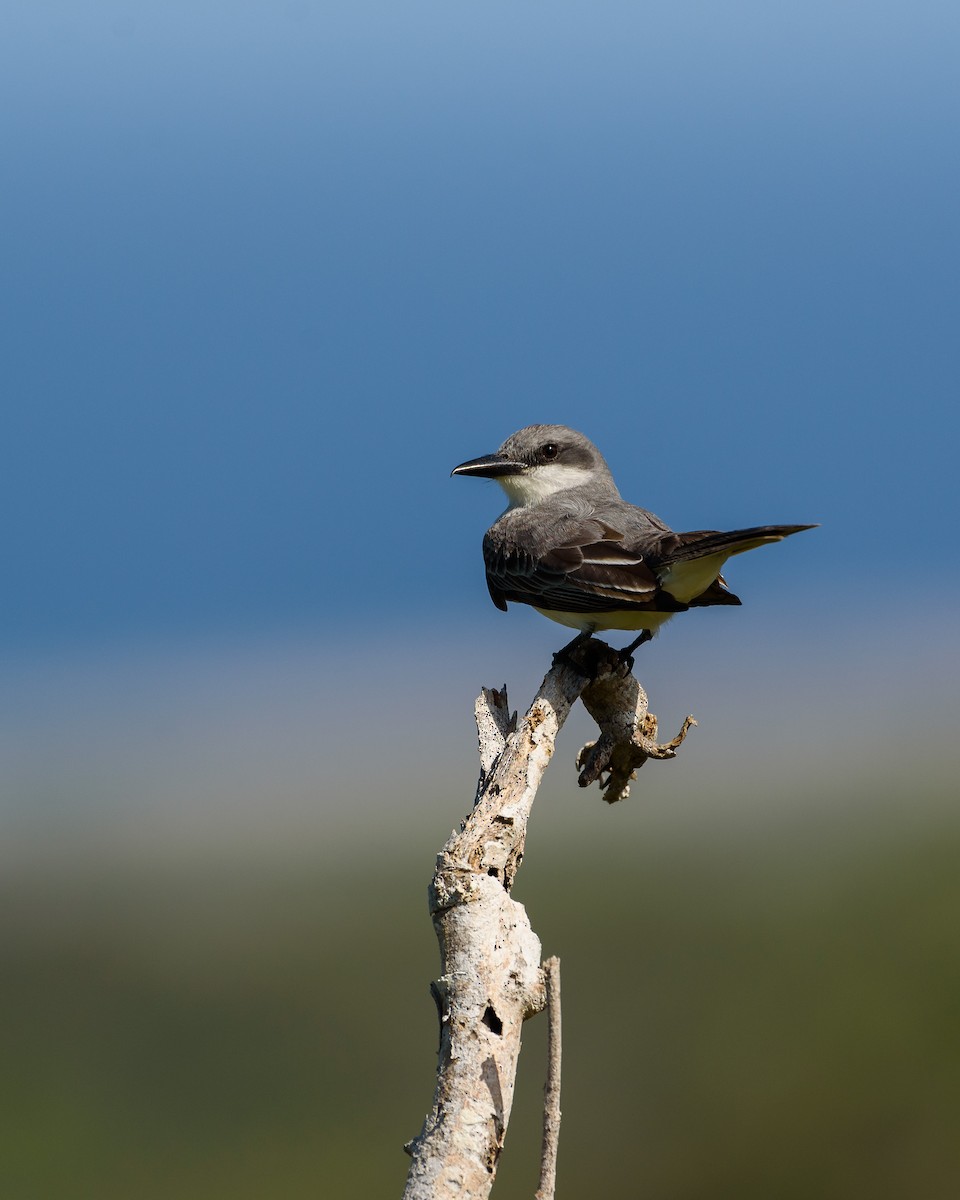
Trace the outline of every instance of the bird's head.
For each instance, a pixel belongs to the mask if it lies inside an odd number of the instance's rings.
[[[508,495],[511,507],[531,505],[564,491],[590,484],[602,489],[608,495],[618,495],[608,467],[599,451],[583,434],[562,425],[532,425],[519,430],[502,444],[497,452],[464,462],[453,469],[451,474],[495,479]]]

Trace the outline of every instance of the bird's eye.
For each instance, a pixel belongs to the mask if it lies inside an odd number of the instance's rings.
[[[556,459],[559,453],[559,448],[557,444],[553,443],[547,443],[541,447],[541,454],[544,459],[548,461]]]

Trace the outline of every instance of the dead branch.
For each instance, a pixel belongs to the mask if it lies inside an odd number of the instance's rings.
[[[441,1033],[437,1081],[433,1104],[420,1134],[406,1147],[412,1158],[403,1200],[482,1200],[490,1194],[510,1117],[523,1021],[545,1008],[546,985],[540,945],[523,908],[509,895],[524,852],[528,819],[542,776],[553,754],[556,736],[579,696],[602,730],[582,767],[581,787],[605,774],[606,799],[626,794],[626,783],[646,757],[673,757],[692,717],[672,744],[656,746],[656,722],[646,711],[646,695],[609,647],[593,638],[551,667],[522,722],[510,714],[505,690],[483,689],[475,707],[482,770],[473,810],[440,851],[428,898],[440,947],[442,976],[431,986],[440,1013]],[[558,1063],[555,1120],[559,1125]]]
[[[554,1200],[561,1114],[560,1103],[561,1077],[562,1039],[560,972],[560,959],[554,956],[544,961],[543,968],[546,982],[548,1021],[548,1070],[544,1093],[544,1110],[540,1178],[535,1200]]]

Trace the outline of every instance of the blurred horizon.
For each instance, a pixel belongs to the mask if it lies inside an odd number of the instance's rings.
[[[97,648],[82,654],[7,659],[0,681],[0,746],[8,785],[0,810],[7,831],[0,861],[8,869],[59,848],[63,858],[140,853],[216,855],[218,844],[244,852],[283,853],[301,843],[318,850],[329,837],[362,842],[372,819],[384,826],[383,854],[410,821],[442,837],[468,811],[476,775],[473,704],[480,687],[507,685],[511,707],[526,710],[563,630],[528,612],[524,619],[491,611],[470,630],[434,629],[411,638],[398,629],[346,628],[338,640],[292,631],[282,637],[175,640]],[[848,612],[823,626],[808,613],[717,609],[681,614],[639,653],[635,669],[668,738],[688,711],[700,722],[677,761],[645,769],[639,783],[645,808],[637,834],[652,820],[698,841],[697,822],[714,838],[719,828],[808,812],[814,822],[820,813],[817,791],[847,786],[852,812],[861,812],[872,791],[908,790],[920,760],[925,781],[948,781],[958,764],[954,738],[956,635],[945,637],[947,615],[902,640]],[[594,795],[577,790],[571,764],[577,747],[591,736],[591,722],[577,706],[558,742],[562,793],[593,805]],[[950,805],[926,809],[905,803],[919,821],[951,818]]]

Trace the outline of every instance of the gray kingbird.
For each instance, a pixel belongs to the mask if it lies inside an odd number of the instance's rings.
[[[597,631],[612,630],[643,631],[620,655],[625,659],[677,612],[710,605],[740,605],[740,599],[727,589],[720,571],[729,557],[816,526],[796,524],[759,526],[727,532],[712,531],[674,532],[655,514],[623,501],[601,452],[582,434],[562,425],[532,425],[510,436],[497,452],[459,464],[451,474],[495,479],[508,495],[510,505],[486,533],[483,548],[487,584],[494,604],[506,612],[509,602],[528,604],[553,621],[580,631],[561,654]]]

